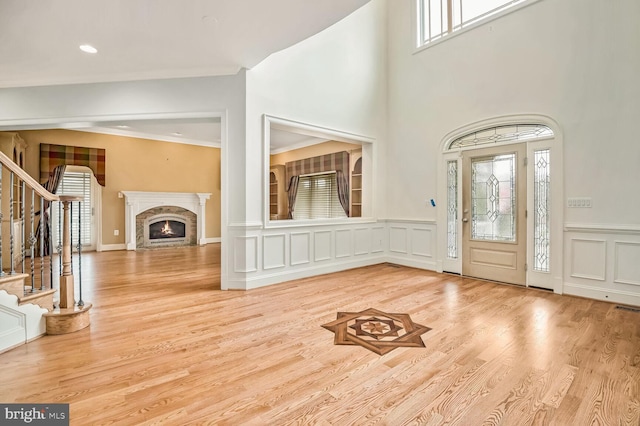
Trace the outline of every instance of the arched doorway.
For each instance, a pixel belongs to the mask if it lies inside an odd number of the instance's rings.
[[[440,230],[439,245],[443,270],[469,276],[521,285],[534,286],[562,292],[562,144],[559,126],[551,119],[541,116],[514,116],[480,122],[451,132],[443,141],[439,191],[440,212],[438,221]]]

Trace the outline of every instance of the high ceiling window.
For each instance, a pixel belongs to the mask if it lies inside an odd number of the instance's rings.
[[[434,42],[452,33],[463,29],[494,16],[508,9],[533,2],[539,0],[416,0],[418,9],[418,47]]]

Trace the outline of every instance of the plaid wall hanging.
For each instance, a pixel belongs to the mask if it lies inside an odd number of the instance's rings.
[[[68,165],[85,166],[91,169],[97,180],[101,186],[105,186],[106,181],[105,172],[106,149],[80,147],[46,144],[40,144],[40,180],[42,183],[46,182],[56,166],[63,165]]]
[[[349,153],[345,151],[330,154],[289,162],[285,163],[286,173],[286,182],[289,182],[292,176],[296,176],[322,172],[341,171],[348,175],[349,171]]]

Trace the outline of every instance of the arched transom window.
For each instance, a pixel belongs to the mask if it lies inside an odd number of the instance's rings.
[[[553,137],[554,133],[548,126],[537,124],[516,124],[514,125],[506,125],[494,127],[467,134],[452,141],[448,149],[451,150],[463,148],[476,147],[492,144],[497,144],[530,140],[532,139]]]

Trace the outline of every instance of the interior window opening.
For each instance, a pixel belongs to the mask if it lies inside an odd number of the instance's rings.
[[[328,219],[341,219],[363,216],[364,199],[363,194],[366,170],[363,163],[363,145],[355,142],[347,142],[319,134],[297,133],[270,125],[269,134],[268,210],[269,221]]]

